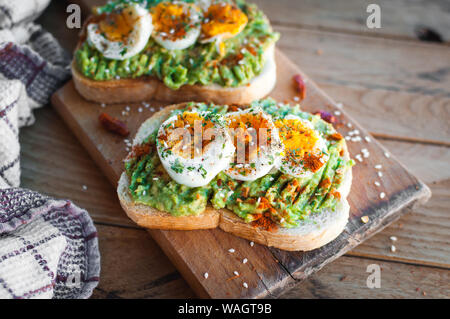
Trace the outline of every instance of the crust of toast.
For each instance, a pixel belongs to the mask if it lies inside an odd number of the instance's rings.
[[[352,179],[352,170],[349,168],[342,184],[337,191],[341,193],[341,199],[338,203],[335,211],[328,210],[310,216],[308,221],[295,228],[279,228],[275,230],[269,231],[253,226],[245,222],[231,211],[226,209],[216,210],[209,205],[203,214],[196,216],[187,216],[175,217],[166,212],[162,212],[148,206],[134,203],[128,191],[129,180],[125,172],[121,176],[117,190],[120,202],[127,215],[140,226],[153,229],[188,230],[214,228],[218,227],[225,231],[260,244],[290,251],[308,251],[321,247],[335,239],[345,228],[348,220],[350,207],[346,198],[350,191]],[[169,106],[156,113],[142,124],[135,137],[133,145],[139,144],[152,132],[159,127],[164,120],[168,117],[172,110],[186,106],[185,103]],[[349,154],[346,145],[344,145],[344,157],[349,158]]]
[[[234,88],[226,88],[215,84],[206,86],[200,85],[185,85],[176,90],[171,89],[158,79],[154,77],[141,77],[134,79],[124,79],[101,81],[93,80],[82,75],[77,69],[74,60],[71,66],[74,85],[77,90],[85,99],[96,102],[109,104],[118,103],[126,103],[139,102],[149,100],[155,100],[175,103],[189,101],[203,101],[212,102],[218,104],[248,104],[254,100],[261,99],[271,92],[275,85],[276,81],[276,68],[274,56],[274,45],[266,50],[266,62],[261,73],[252,79],[248,85]]]

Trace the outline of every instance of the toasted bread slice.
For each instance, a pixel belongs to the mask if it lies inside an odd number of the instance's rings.
[[[344,178],[343,182],[338,190],[341,195],[341,199],[338,203],[335,211],[328,210],[310,216],[309,221],[295,228],[279,228],[270,231],[259,228],[245,222],[232,212],[226,209],[216,210],[210,206],[201,214],[197,216],[190,216],[174,217],[169,213],[160,211],[148,206],[134,203],[128,191],[129,179],[125,172],[121,176],[117,190],[120,202],[127,215],[140,226],[153,229],[188,230],[214,228],[219,227],[225,231],[246,239],[265,245],[292,251],[309,251],[325,245],[334,239],[344,230],[348,220],[350,207],[346,199],[350,191],[352,179],[352,173],[350,168]],[[132,145],[139,145],[150,134],[161,125],[174,109],[182,108],[186,103],[169,106],[156,113],[142,124],[135,137]],[[348,151],[345,145],[344,156],[349,159]]]
[[[253,78],[248,85],[234,88],[222,87],[216,84],[207,86],[199,85],[185,85],[176,90],[171,89],[158,79],[154,77],[142,77],[134,79],[124,79],[101,81],[93,80],[82,75],[77,69],[74,62],[72,62],[72,73],[75,86],[77,90],[85,99],[96,102],[109,104],[116,103],[126,103],[139,102],[149,100],[155,100],[175,103],[189,101],[206,101],[218,104],[248,104],[254,100],[261,99],[271,92],[275,85],[276,81],[276,67],[274,55],[274,44],[266,50],[265,57],[266,61],[263,69],[260,74]]]

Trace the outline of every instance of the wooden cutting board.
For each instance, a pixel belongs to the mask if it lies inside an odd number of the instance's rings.
[[[424,203],[431,195],[429,188],[410,173],[361,127],[353,120],[329,97],[322,91],[283,54],[278,50],[276,54],[278,79],[276,87],[270,96],[280,101],[295,103],[294,98],[297,93],[293,85],[292,76],[299,73],[305,77],[307,90],[306,99],[301,103],[304,110],[309,111],[326,110],[332,112],[339,120],[338,131],[345,136],[360,136],[362,141],[347,141],[352,159],[358,154],[363,155],[361,150],[366,148],[370,155],[361,162],[357,160],[353,170],[353,185],[348,199],[351,207],[350,219],[344,232],[335,240],[322,248],[309,252],[288,252],[255,244],[224,232],[219,229],[195,231],[171,231],[149,230],[150,234],[158,243],[200,298],[249,298],[274,297],[283,289],[303,279],[373,235],[401,216],[405,209],[419,203]],[[115,187],[123,168],[123,160],[127,153],[124,139],[103,130],[98,121],[98,114],[105,112],[126,122],[131,132],[130,141],[140,124],[165,104],[154,101],[146,101],[151,106],[147,107],[142,104],[128,104],[130,111],[126,114],[127,105],[121,104],[103,106],[84,100],[76,91],[71,81],[53,95],[52,104],[98,165]],[[365,224],[361,220],[361,216],[369,216],[369,221]],[[359,130],[359,134],[352,134],[353,130]],[[381,165],[382,169],[376,169],[374,165]],[[237,278],[234,274],[235,270],[240,274]],[[374,185],[375,180],[379,182],[380,186]],[[207,279],[203,278],[205,273],[209,275]],[[385,198],[380,198],[383,191]],[[243,287],[246,282],[249,288]],[[249,260],[244,264],[243,259]],[[228,252],[232,248],[234,253]]]

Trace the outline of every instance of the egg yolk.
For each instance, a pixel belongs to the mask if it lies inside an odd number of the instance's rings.
[[[185,36],[186,32],[186,27],[191,24],[190,17],[190,13],[184,5],[180,4],[175,4],[167,2],[162,2],[152,8],[152,16],[154,28],[156,32],[166,33],[165,37],[177,38],[181,38]]]
[[[218,3],[210,6],[204,16],[204,21],[202,25],[202,36],[207,39],[219,35],[223,35],[227,37],[231,37],[237,35],[244,28],[248,21],[247,16],[238,8],[230,4]]]
[[[228,127],[233,131],[231,136],[234,136],[233,142],[237,150],[237,157],[239,157],[239,151],[243,146],[245,150],[245,164],[253,161],[258,154],[261,146],[265,144],[267,145],[271,142],[272,126],[267,118],[263,117],[261,113],[253,114],[255,113],[243,113],[228,117]],[[267,133],[261,134],[261,129],[265,129]],[[238,158],[236,162],[244,164]],[[262,140],[264,135],[266,140]]]
[[[294,163],[294,164],[300,162],[308,169],[314,172],[318,170],[324,163],[320,158],[324,155],[316,149],[316,145],[319,139],[319,137],[316,132],[300,120],[294,119],[283,119],[275,122],[275,126],[279,129],[279,134],[282,142],[285,148],[285,157],[283,161]]]
[[[212,141],[214,140],[214,135],[211,139],[205,138],[204,139],[206,130],[214,127],[214,123],[206,117],[202,117],[200,114],[193,112],[184,112],[176,116],[178,117],[172,122],[167,124],[164,128],[165,134],[158,136],[160,144],[164,145],[166,149],[170,149],[175,153],[185,158],[193,158],[202,154],[202,150]],[[189,134],[190,138],[186,138],[185,134]]]
[[[125,8],[117,13],[112,13],[105,16],[99,21],[99,32],[103,34],[108,40],[113,41],[118,41],[127,42],[128,36],[132,32],[137,19],[133,15],[129,8]]]

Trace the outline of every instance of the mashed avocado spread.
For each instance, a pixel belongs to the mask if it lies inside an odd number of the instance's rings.
[[[248,18],[247,24],[243,30],[234,37],[224,40],[219,48],[216,42],[204,43],[197,42],[188,48],[180,50],[168,50],[160,45],[151,37],[143,50],[130,58],[121,61],[106,58],[85,40],[84,40],[75,54],[76,67],[84,76],[99,81],[126,78],[136,78],[148,76],[156,77],[164,82],[166,86],[175,89],[187,84],[192,85],[196,84],[205,85],[217,84],[224,87],[237,87],[247,84],[262,71],[265,63],[264,52],[278,40],[279,34],[273,31],[267,18],[254,4],[248,4],[242,0],[237,0],[236,4]],[[94,10],[94,17],[110,12],[117,6],[130,0],[116,0]],[[146,4],[147,8],[157,5],[162,0],[134,0],[131,2]],[[186,3],[194,1],[185,0]]]
[[[175,216],[192,215],[197,215],[203,212],[209,203],[216,209],[226,208],[232,211],[246,222],[254,222],[263,215],[273,222],[286,228],[298,226],[301,221],[307,220],[310,214],[319,212],[326,208],[334,210],[340,197],[338,189],[347,170],[353,165],[353,161],[344,159],[343,154],[344,139],[335,130],[332,126],[316,115],[301,111],[299,106],[294,106],[278,103],[270,99],[253,102],[252,106],[259,106],[275,119],[281,119],[291,114],[311,121],[315,129],[322,133],[326,139],[329,158],[326,164],[308,178],[295,178],[278,171],[272,171],[268,174],[251,182],[243,182],[232,179],[221,171],[207,186],[192,188],[179,184],[172,180],[163,167],[157,153],[155,143],[157,130],[140,144],[135,146],[125,162],[125,170],[130,179],[129,190],[134,201],[170,213]],[[192,102],[188,104],[186,108],[194,107],[200,111],[209,111],[215,113],[224,114],[229,110],[229,106],[218,106],[210,104]],[[174,112],[183,112],[183,110],[175,110]]]

